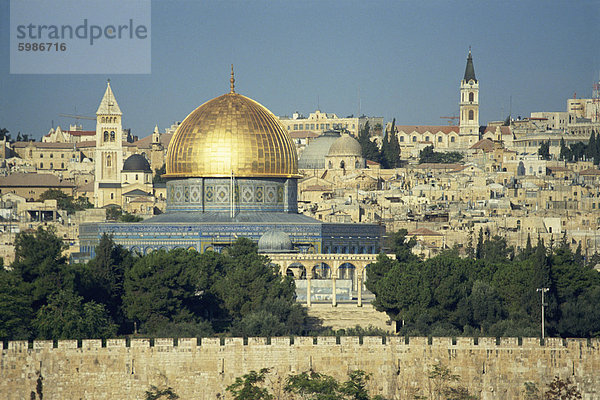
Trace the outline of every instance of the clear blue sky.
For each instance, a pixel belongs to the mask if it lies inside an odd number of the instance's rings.
[[[0,1],[0,125],[15,135],[20,131],[38,138],[47,133],[52,124],[66,126],[72,121],[57,115],[64,112],[94,115],[109,77],[122,111],[124,124],[140,137],[150,134],[156,123],[163,129],[174,121],[181,120],[201,103],[229,91],[229,64],[235,64],[237,91],[260,102],[277,115],[289,115],[296,110],[306,114],[317,108],[343,116],[357,113],[360,93],[361,112],[367,115],[382,116],[388,121],[395,117],[398,124],[447,124],[438,117],[458,114],[459,82],[464,72],[468,47],[472,47],[476,75],[480,82],[481,125],[508,115],[511,95],[513,116],[527,116],[534,111],[566,111],[566,100],[576,92],[578,97],[590,97],[592,83],[599,79],[600,67],[600,1],[287,1],[171,0],[152,2],[152,74],[146,75],[9,75],[8,35],[9,6],[7,1]],[[88,121],[86,128],[95,129]]]

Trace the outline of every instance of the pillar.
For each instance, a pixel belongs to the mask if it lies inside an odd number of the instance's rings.
[[[357,297],[357,303],[358,307],[362,307],[362,280],[363,282],[362,276],[362,272],[361,274],[357,276],[357,292],[358,290]]]
[[[307,273],[306,277],[307,281],[307,285],[306,302],[307,307],[311,307],[311,282],[312,274]]]
[[[336,289],[336,278],[333,274],[332,277],[332,306],[335,307],[337,306]]]

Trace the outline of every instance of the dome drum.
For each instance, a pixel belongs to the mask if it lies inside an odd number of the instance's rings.
[[[232,206],[231,187],[232,182],[231,178],[189,178],[185,179],[171,180],[167,182],[167,211],[229,212]],[[234,194],[234,207],[236,211],[245,211],[290,212],[297,213],[297,180],[292,178],[240,178],[233,180]]]

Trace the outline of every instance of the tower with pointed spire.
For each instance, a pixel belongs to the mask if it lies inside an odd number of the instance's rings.
[[[123,133],[121,121],[122,114],[110,85],[110,80],[108,80],[106,90],[97,111],[95,163],[95,187],[94,195],[95,207],[99,208],[111,204],[121,205],[121,171],[123,164]]]
[[[156,125],[152,134],[152,141],[150,159],[150,163],[152,171],[159,169],[164,166],[165,152],[165,148],[161,140],[161,134],[158,125]]]
[[[471,49],[469,48],[465,73],[460,86],[460,93],[459,134],[461,137],[460,141],[462,147],[469,147],[479,141],[479,83],[476,78],[472,58]]]

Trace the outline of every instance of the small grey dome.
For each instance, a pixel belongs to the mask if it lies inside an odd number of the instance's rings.
[[[293,251],[293,245],[289,236],[289,235],[284,232],[276,230],[269,230],[263,234],[260,238],[258,242],[258,253],[287,253]]]
[[[152,172],[149,164],[145,157],[139,154],[134,154],[127,158],[127,159],[124,163],[123,167],[123,171],[144,171],[144,172],[148,171]]]
[[[361,157],[362,152],[360,143],[348,134],[344,134],[332,144],[327,155],[332,156],[356,156]]]
[[[298,162],[298,169],[325,169],[325,157],[328,153],[330,148],[335,141],[340,138],[340,133],[333,131],[327,131],[308,144],[302,153]]]

